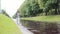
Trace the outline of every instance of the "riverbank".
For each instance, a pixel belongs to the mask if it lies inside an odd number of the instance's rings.
[[[16,18],[15,20],[14,18],[13,20],[18,27],[21,31],[23,34],[34,34],[32,32],[27,29],[27,28],[23,26],[21,22],[20,21],[18,25]]]
[[[0,34],[22,34],[21,30],[19,30],[19,29],[12,19],[2,14],[0,14]]]
[[[52,15],[50,16],[39,16],[33,17],[21,18],[21,20],[27,20],[36,21],[40,21],[44,22],[42,21],[49,22],[60,22],[60,15]]]

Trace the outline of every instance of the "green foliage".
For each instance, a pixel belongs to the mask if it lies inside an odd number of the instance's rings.
[[[59,7],[59,1],[57,0],[25,0],[25,1],[19,9],[20,13],[21,16],[24,17],[37,16],[38,14],[45,13],[45,15],[50,15],[47,13],[51,12],[50,13],[52,16],[52,11],[49,10],[55,9],[54,14],[57,15],[55,14],[60,14]]]
[[[2,10],[2,14],[6,15],[6,16],[10,17],[6,12],[5,10]]]
[[[20,9],[20,15],[23,17],[35,16],[43,11],[39,8],[39,5],[37,0],[36,0],[26,0],[23,4],[22,6],[24,7],[20,7],[19,11]]]

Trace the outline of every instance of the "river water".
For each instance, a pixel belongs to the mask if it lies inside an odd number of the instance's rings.
[[[22,24],[26,27],[30,27],[28,29],[35,34],[60,34],[60,22],[45,22],[37,21],[25,20],[21,20]]]
[[[20,16],[19,16],[19,13],[17,14],[17,18],[16,19],[11,18],[13,19],[13,21],[15,22],[18,27],[22,31],[23,34],[60,34],[59,32],[60,32],[60,24],[59,25],[57,23],[54,22],[54,23],[49,23],[49,22],[34,22],[34,21],[22,21],[22,22],[20,21]],[[23,25],[24,24],[24,25]],[[58,26],[57,26],[58,25]],[[27,27],[26,26],[27,26]],[[58,32],[59,31],[59,32]]]
[[[18,25],[16,19],[12,19],[14,20],[16,24],[22,32],[24,34],[33,34],[33,33],[23,26],[20,22]]]
[[[16,19],[13,19],[12,17],[12,19],[16,24],[20,30],[21,30],[23,34],[34,34],[30,31],[25,27],[24,27],[20,21],[20,14],[18,12],[17,15]]]

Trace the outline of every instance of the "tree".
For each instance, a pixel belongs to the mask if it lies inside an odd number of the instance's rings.
[[[10,17],[6,12],[6,11],[2,9],[2,14],[6,15],[6,16]]]
[[[49,8],[49,11],[51,9],[55,9],[55,14],[58,14],[57,7],[58,9],[58,5],[57,0],[48,0],[45,5],[46,8]]]
[[[25,1],[19,9],[18,11],[20,11],[20,15],[23,17],[24,17],[37,16],[39,14],[50,15],[48,14],[50,11],[51,16],[53,11],[54,15],[60,14],[60,11],[59,6],[60,8],[59,4],[59,0],[25,0]],[[54,12],[53,10],[54,8]]]

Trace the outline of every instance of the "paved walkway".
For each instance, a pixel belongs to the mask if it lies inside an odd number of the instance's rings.
[[[14,20],[16,24],[22,32],[24,34],[34,34],[28,30],[26,30],[28,29],[24,27],[24,25],[23,27],[21,23],[19,24],[18,25],[16,19],[12,19]]]

